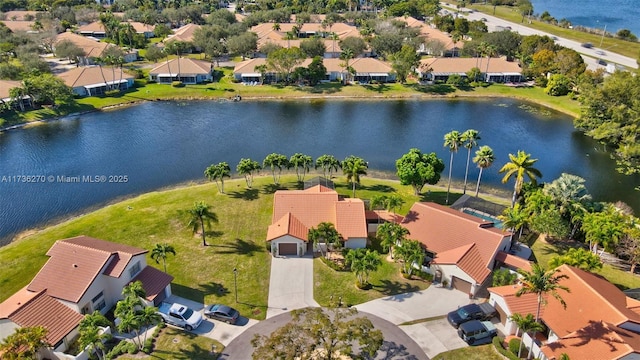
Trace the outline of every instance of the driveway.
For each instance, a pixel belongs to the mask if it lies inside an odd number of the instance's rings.
[[[266,319],[292,310],[309,307],[317,307],[320,305],[314,300],[313,293],[313,259],[312,255],[307,255],[303,257],[273,257],[271,265],[270,283]]]
[[[448,324],[447,319],[442,317],[452,310],[470,303],[468,295],[456,290],[448,289],[435,286],[431,286],[425,290],[396,295],[374,300],[355,306],[359,311],[375,315],[396,325],[417,343],[430,359],[442,352],[468,346],[458,336],[455,328]],[[413,320],[433,318],[441,318],[412,325],[399,325]]]

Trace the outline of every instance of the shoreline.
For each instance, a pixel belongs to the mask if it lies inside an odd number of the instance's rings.
[[[345,100],[374,101],[385,100],[394,101],[407,99],[424,101],[433,100],[476,99],[488,99],[506,98],[531,103],[557,111],[576,119],[579,115],[569,110],[555,106],[547,102],[528,98],[525,96],[513,94],[480,94],[460,93],[456,93],[444,95],[415,93],[400,95],[374,95],[364,96],[352,95],[327,95],[327,94],[292,96],[293,95],[270,96],[242,96],[242,101],[279,101],[299,99],[312,100]],[[172,96],[167,98],[145,99],[125,102],[85,111],[77,112],[31,121],[0,127],[0,133],[14,130],[18,130],[30,125],[43,124],[49,122],[92,113],[97,112],[113,110],[149,102],[174,101],[219,101],[221,100],[230,101],[227,97],[223,96],[216,97],[206,96],[199,97],[193,96],[182,97],[180,96]]]

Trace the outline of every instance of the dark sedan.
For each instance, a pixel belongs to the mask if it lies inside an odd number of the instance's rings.
[[[207,318],[214,319],[225,322],[231,324],[235,324],[239,317],[239,312],[233,308],[225,305],[217,304],[213,304],[205,307],[204,314]]]

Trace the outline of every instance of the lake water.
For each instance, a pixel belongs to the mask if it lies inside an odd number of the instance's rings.
[[[541,14],[546,10],[554,17],[559,20],[566,17],[573,25],[580,25],[593,28],[602,29],[606,26],[607,32],[614,33],[621,29],[630,29],[636,36],[640,36],[640,2],[637,0],[610,0],[606,1],[598,0],[582,0],[578,1],[570,0],[531,0],[536,14]]]
[[[203,171],[210,164],[226,160],[234,170],[239,158],[248,157],[260,161],[272,151],[289,155],[301,151],[315,158],[326,153],[341,159],[351,154],[363,157],[374,170],[393,171],[395,160],[414,146],[426,152],[434,151],[448,164],[449,153],[443,146],[443,135],[452,130],[478,129],[483,137],[479,144],[492,146],[496,155],[496,164],[483,173],[483,184],[510,189],[513,184],[501,185],[498,170],[508,159],[508,154],[523,149],[539,159],[536,167],[543,172],[543,181],[551,181],[565,171],[587,178],[587,186],[596,199],[606,201],[623,200],[640,211],[640,197],[632,189],[640,184],[640,177],[621,176],[614,171],[614,164],[598,144],[574,130],[570,117],[509,99],[475,100],[453,100],[420,101],[308,101],[220,103],[211,101],[146,103],[120,110],[90,114],[0,134],[0,238],[5,242],[19,232],[108,202],[123,196],[137,194],[192,180],[203,181]],[[455,158],[453,172],[455,178],[463,179],[466,154],[462,149]],[[16,182],[19,175],[34,176],[39,183]],[[478,172],[472,163],[469,177],[473,187]],[[441,178],[446,181],[447,169]]]

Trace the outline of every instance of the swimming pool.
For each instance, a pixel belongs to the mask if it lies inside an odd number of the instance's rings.
[[[503,227],[503,222],[498,219],[497,218],[482,212],[469,208],[463,208],[462,212],[482,219],[488,221],[490,221],[494,223],[494,227],[502,229]]]

